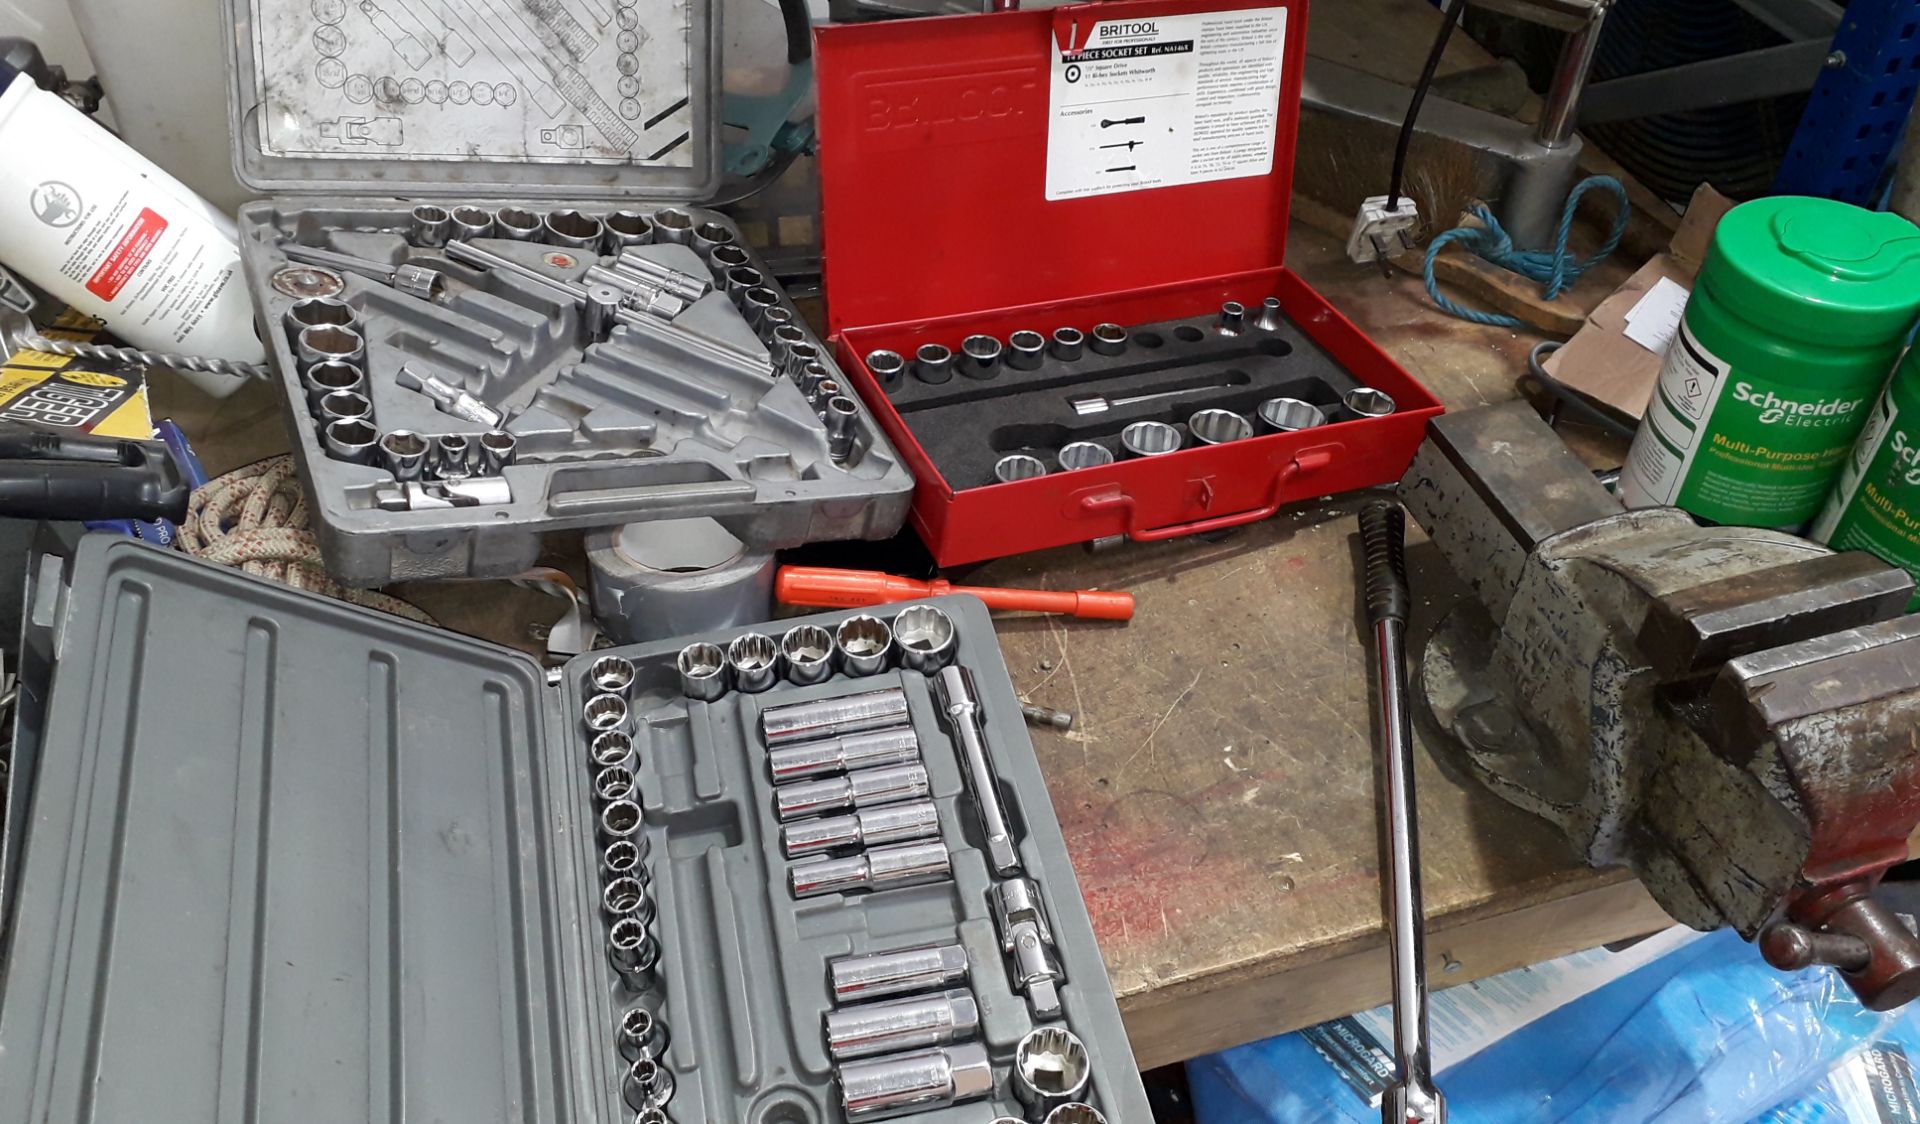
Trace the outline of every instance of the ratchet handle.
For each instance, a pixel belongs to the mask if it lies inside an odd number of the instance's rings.
[[[1376,499],[1363,507],[1359,515],[1366,565],[1366,598],[1370,623],[1377,625],[1388,620],[1406,621],[1410,607],[1410,596],[1405,563],[1405,512],[1397,502]]]

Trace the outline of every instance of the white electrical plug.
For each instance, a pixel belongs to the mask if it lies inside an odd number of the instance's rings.
[[[1389,199],[1385,194],[1366,198],[1356,218],[1346,246],[1348,258],[1357,263],[1372,262],[1415,247],[1414,232],[1420,221],[1417,205],[1411,197],[1401,195],[1397,206],[1389,208]]]

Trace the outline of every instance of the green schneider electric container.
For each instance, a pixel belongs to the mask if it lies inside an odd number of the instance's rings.
[[[1722,218],[1623,471],[1619,493],[1629,507],[1673,505],[1714,523],[1800,530],[1820,512],[1920,308],[1920,230],[1904,218],[1818,198],[1776,197],[1744,203]]]
[[[1812,531],[1812,537],[1838,550],[1865,550],[1908,570],[1920,581],[1920,347],[1910,351],[1873,413]],[[1908,609],[1920,611],[1920,594],[1916,594]]]

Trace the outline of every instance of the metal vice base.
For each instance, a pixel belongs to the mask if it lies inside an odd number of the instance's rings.
[[[1901,616],[1914,586],[1907,574],[1862,553],[1837,554],[1791,535],[1741,528],[1702,528],[1677,509],[1623,510],[1523,402],[1438,418],[1402,485],[1402,500],[1478,597],[1454,609],[1427,642],[1418,679],[1430,714],[1472,774],[1501,797],[1556,824],[1589,864],[1627,864],[1675,919],[1699,929],[1732,926],[1782,968],[1834,963],[1870,1007],[1895,1007],[1920,994],[1920,942],[1869,896],[1884,870],[1906,858],[1906,839],[1920,819],[1920,616]]]

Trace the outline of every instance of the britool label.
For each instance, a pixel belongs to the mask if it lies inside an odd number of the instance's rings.
[[[1674,505],[1716,523],[1785,528],[1801,527],[1819,511],[1828,491],[1866,421],[1871,393],[1821,392],[1740,373],[1704,347],[1684,322],[1669,351],[1654,395],[1637,434],[1621,482],[1621,496],[1631,507]]]
[[[1920,423],[1920,419],[1902,418],[1890,391],[1876,408],[1811,534],[1836,550],[1866,550],[1920,578]],[[1920,595],[1911,607],[1920,608]]]

